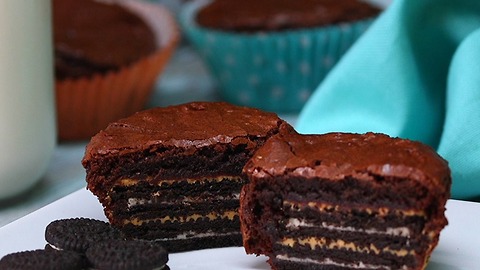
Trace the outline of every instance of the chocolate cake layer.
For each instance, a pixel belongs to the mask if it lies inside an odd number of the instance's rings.
[[[248,0],[239,1],[235,0],[215,0],[199,11],[196,20],[202,26],[220,30],[250,32],[257,31],[276,31],[288,29],[296,29],[329,25],[359,20],[373,17],[380,13],[380,9],[362,1],[352,0],[264,0],[260,1]]]
[[[322,135],[285,134],[272,137],[252,158],[244,168],[251,181],[242,189],[240,214],[244,245],[247,253],[267,254],[273,269],[336,269],[423,269],[430,254],[438,241],[440,231],[447,223],[444,214],[446,201],[449,197],[450,173],[447,163],[429,147],[415,142],[393,138],[380,134],[354,134],[334,133]]]
[[[87,186],[99,199],[111,224],[122,231],[128,238],[141,238],[166,242],[170,252],[228,245],[242,245],[238,213],[240,189],[248,180],[242,172],[243,167],[257,149],[271,136],[280,132],[293,132],[291,127],[274,114],[250,108],[236,106],[221,102],[196,102],[162,108],[156,108],[141,112],[111,124],[93,138],[87,147],[83,163],[87,171]]]

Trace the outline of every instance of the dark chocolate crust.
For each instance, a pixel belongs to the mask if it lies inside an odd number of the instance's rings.
[[[161,146],[172,148],[192,148],[196,149],[217,144],[229,144],[233,145],[246,144],[247,148],[256,148],[251,141],[256,138],[270,136],[273,130],[278,130],[283,121],[275,114],[252,108],[237,106],[223,102],[193,102],[174,106],[154,108],[137,113],[129,117],[112,123],[105,129],[93,137],[87,147],[84,162],[88,163],[91,159],[114,155],[120,155],[136,151],[141,151]]]
[[[235,0],[217,0],[212,2],[200,10],[196,18],[199,25],[209,28],[221,30],[246,32],[261,31],[273,31],[314,27],[330,25],[347,22],[356,21],[363,19],[372,18],[380,13],[380,9],[362,1],[352,0],[266,0],[259,1],[249,0],[240,1]]]
[[[392,138],[383,134],[368,133],[364,134],[332,133],[321,135],[302,135],[278,136],[269,141],[248,163],[244,170],[253,176],[260,178],[264,175],[278,176],[283,175],[308,177],[319,177],[327,179],[344,179],[347,175],[363,179],[372,179],[373,175],[388,177],[408,178],[418,182],[432,190],[436,190],[441,194],[447,194],[451,183],[450,172],[447,162],[430,147],[419,142],[404,139]]]
[[[120,176],[134,178],[138,173],[142,173],[140,166],[144,166],[145,170],[159,170],[158,175],[152,181],[164,179],[180,179],[198,174],[204,176],[235,175],[240,174],[244,164],[258,147],[264,143],[266,139],[283,129],[292,130],[292,128],[275,114],[251,108],[237,106],[222,102],[194,102],[185,104],[146,110],[112,123],[104,130],[95,135],[87,146],[82,163],[87,172],[88,188],[94,193],[109,189]],[[203,169],[198,171],[202,164],[197,164],[192,160],[186,160],[190,156],[203,157],[205,163],[210,163],[218,160],[216,167]],[[230,160],[230,164],[238,169],[231,171],[232,167],[225,165],[230,158],[235,158],[234,154],[229,156],[228,152],[246,152],[242,160]],[[165,160],[165,169],[159,168],[149,168],[152,162],[160,162]],[[167,170],[173,166],[185,168],[177,170]],[[170,164],[174,159],[180,159],[176,164]],[[124,167],[131,164],[131,172]]]
[[[249,161],[243,169],[250,181],[242,188],[239,210],[244,247],[247,253],[266,254],[273,269],[288,269],[292,267],[307,269],[349,269],[349,265],[356,265],[360,262],[377,267],[390,266],[394,269],[405,267],[409,269],[422,269],[438,241],[440,232],[447,223],[444,213],[446,201],[450,196],[451,175],[448,163],[431,148],[421,143],[374,133],[359,134],[335,133],[320,135],[303,135],[290,133],[276,135],[268,140]],[[354,249],[367,250],[373,245],[376,251],[388,250],[380,253],[366,255],[362,252],[353,252],[347,248],[334,248],[339,243]],[[317,242],[301,243],[299,239],[320,239],[321,243],[313,252],[310,246]],[[304,258],[318,261],[326,264],[321,266],[300,260]],[[292,261],[281,256],[296,258]],[[392,234],[392,229],[401,230]]]
[[[157,46],[153,32],[143,20],[118,4],[89,0],[54,0],[52,4],[53,8],[53,21],[55,56],[55,74],[57,79],[76,78],[98,74],[102,74],[112,70],[117,70],[154,52]]]

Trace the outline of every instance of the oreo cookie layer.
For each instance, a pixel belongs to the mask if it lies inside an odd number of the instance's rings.
[[[120,232],[113,228],[106,222],[98,220],[86,218],[72,218],[70,219],[64,219],[53,221],[46,227],[45,234],[45,239],[52,248],[59,250],[69,250],[84,253],[91,244],[110,239],[121,239],[122,237]]]
[[[16,269],[29,270],[38,270],[47,269],[52,270],[59,269],[57,270],[65,269],[74,270],[81,269],[85,269],[87,264],[84,258],[81,254],[75,252],[47,250],[32,250],[30,251],[23,251],[9,254],[0,259],[0,269],[5,270],[12,270]]]

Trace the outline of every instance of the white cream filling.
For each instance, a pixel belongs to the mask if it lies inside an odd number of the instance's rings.
[[[47,243],[49,246],[51,248],[58,251],[61,251],[64,250],[56,246],[49,243]]]
[[[366,264],[362,262],[354,263],[343,263],[334,261],[330,258],[326,258],[323,260],[315,260],[310,258],[306,258],[290,257],[286,255],[277,255],[275,259],[282,260],[297,263],[313,264],[324,265],[328,265],[348,268],[359,269],[372,269],[391,270],[391,267],[383,265],[378,265]],[[408,269],[405,265],[400,269],[404,270]]]
[[[286,228],[293,229],[298,229],[303,227],[314,228],[322,228],[334,231],[341,231],[356,232],[370,234],[375,234],[397,236],[406,237],[410,237],[411,235],[410,229],[407,227],[389,227],[384,231],[379,230],[374,228],[368,229],[359,228],[351,227],[345,227],[332,225],[324,222],[317,224],[306,222],[304,219],[290,218],[287,224],[286,223]]]
[[[174,237],[168,238],[164,238],[156,239],[162,241],[181,240],[191,239],[202,238],[218,236],[223,236],[236,235],[241,233],[239,232],[219,233],[211,231],[203,233],[198,233],[194,231],[188,231]]]

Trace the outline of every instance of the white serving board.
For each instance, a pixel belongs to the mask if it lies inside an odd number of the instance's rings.
[[[44,236],[45,227],[52,221],[58,219],[76,217],[85,217],[106,220],[102,207],[95,197],[87,190],[81,189],[22,218],[0,228],[0,257],[13,252],[43,248],[46,243]],[[442,231],[439,244],[433,253],[427,270],[471,270],[480,269],[480,203],[469,202],[454,200],[449,200],[447,204],[447,210],[446,214],[450,224]],[[234,247],[232,248],[222,248],[170,254],[168,264],[172,270],[190,269],[205,270],[244,270],[248,269],[259,270],[265,270],[270,269],[266,262],[267,258],[263,256],[246,255],[243,247]]]

